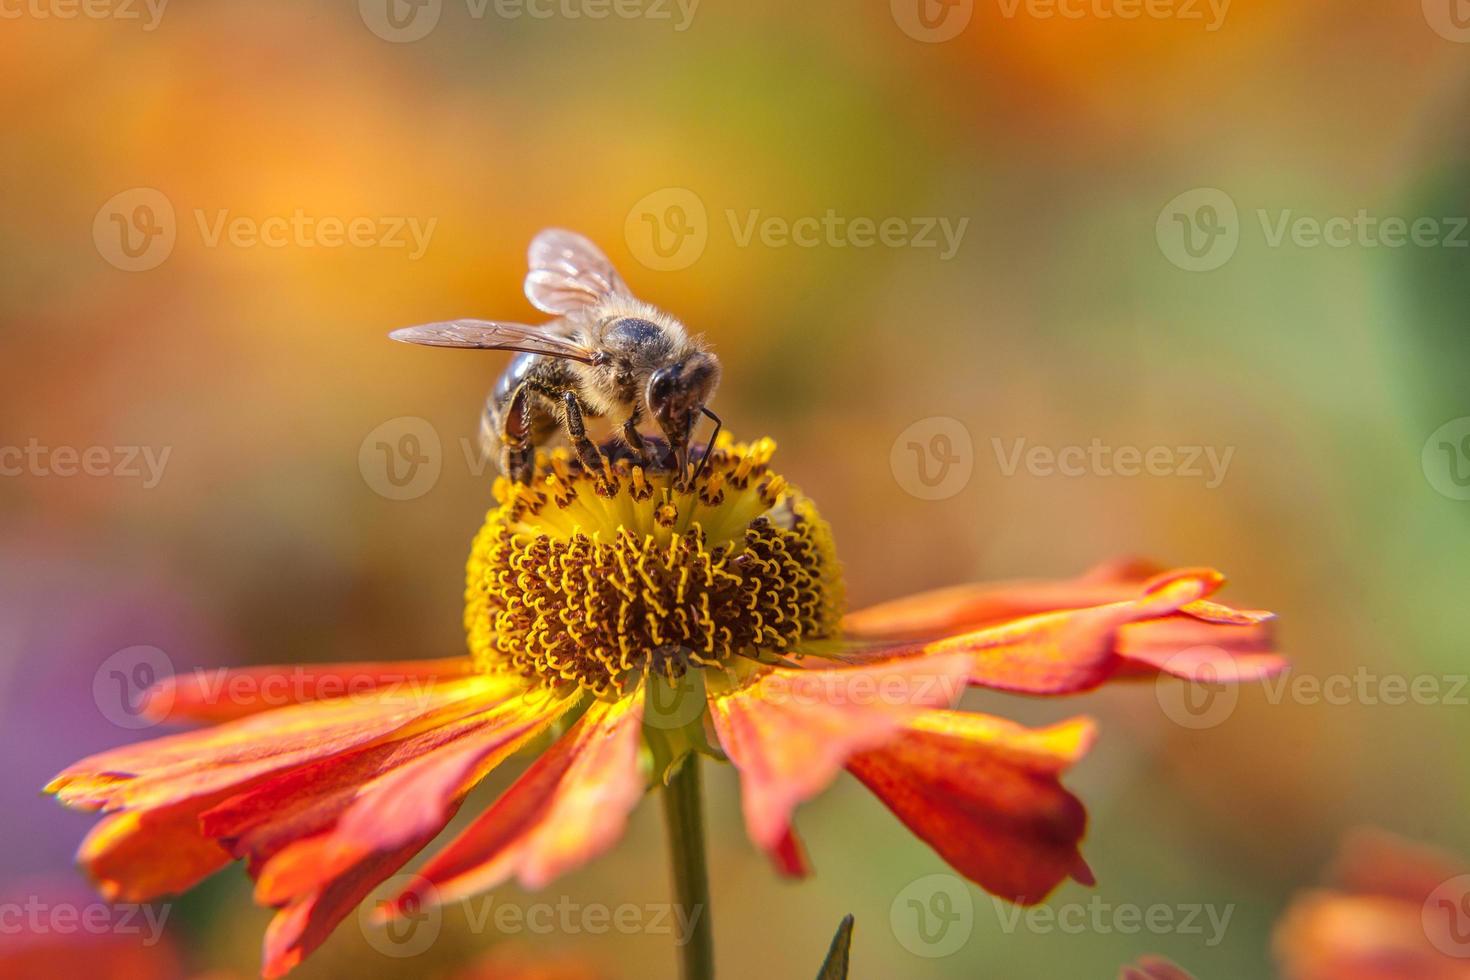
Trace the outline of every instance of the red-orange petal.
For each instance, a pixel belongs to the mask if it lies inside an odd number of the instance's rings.
[[[595,701],[574,727],[548,749],[496,802],[420,870],[418,877],[430,887],[426,896],[414,888],[397,897],[392,908],[399,911],[410,898],[450,901],[491,888],[515,876],[526,888],[537,889],[611,847],[621,837],[627,817],[644,793],[645,783],[637,761],[642,732],[643,693],[641,689],[617,701]]]
[[[393,662],[371,662],[262,666],[242,668],[201,668],[162,680],[146,692],[144,708],[150,718],[159,722],[200,722],[219,723],[286,706],[340,697],[417,696],[435,682],[471,675],[475,668],[470,657],[458,656],[442,659]]]
[[[411,858],[432,840],[432,834],[405,842],[390,851],[373,854],[320,888],[312,890],[294,898],[274,916],[265,933],[262,974],[266,978],[278,978],[288,973],[323,943],[341,921],[345,918],[380,884],[406,864]]]
[[[86,869],[108,902],[146,902],[164,895],[181,893],[228,864],[232,856],[219,843],[204,836],[199,829],[200,802],[192,801],[145,812],[126,812],[110,815],[97,824],[82,842],[77,861]]]
[[[1195,980],[1191,975],[1170,961],[1159,956],[1143,956],[1132,964],[1124,966],[1119,972],[1119,980]]]
[[[1270,634],[1264,632],[1267,614],[1239,612],[1204,600],[1223,583],[1223,576],[1211,569],[1183,569],[1160,575],[1136,586],[1131,598],[1088,607],[1040,613],[927,642],[887,645],[856,652],[859,658],[959,654],[970,656],[970,684],[1036,694],[1065,694],[1094,688],[1116,673],[1176,671],[1175,655],[1210,646],[1213,639],[1243,647],[1238,657],[1220,648],[1214,664],[1219,680],[1264,676],[1282,668],[1285,662],[1265,650]]]
[[[1463,861],[1444,851],[1376,828],[1361,827],[1345,834],[1328,876],[1334,885],[1345,891],[1399,898],[1420,905],[1447,880],[1470,872]]]
[[[1097,606],[1133,597],[1142,583],[1164,571],[1162,566],[1139,559],[1122,559],[1098,566],[1076,579],[1052,580],[1039,579],[967,584],[925,592],[884,602],[846,614],[842,626],[844,635],[861,640],[890,641],[936,638],[1043,613]]]
[[[1058,775],[1088,749],[1094,735],[1092,723],[1080,718],[1036,731],[985,715],[937,711],[924,714],[889,744],[853,756],[847,768],[874,792],[907,826],[961,873],[998,896],[1023,904],[1036,904],[1066,878],[1091,879],[1077,848],[1087,826],[1083,804],[1059,785]]]
[[[771,859],[778,873],[783,877],[794,880],[804,879],[812,874],[812,867],[805,847],[793,825],[788,827],[785,835],[769,853]]]
[[[441,831],[466,793],[493,768],[544,730],[579,699],[576,693],[554,696],[538,690],[506,701],[453,725],[446,726],[402,746],[380,774],[358,787],[327,832],[288,845],[266,861],[257,879],[256,899],[263,904],[280,904],[309,891],[325,887],[330,880],[377,854],[391,851],[407,841]]]
[[[425,691],[362,699],[342,698],[287,707],[205,729],[169,736],[97,754],[69,767],[46,788],[69,806],[92,809],[144,809],[209,795],[386,738],[436,726],[438,713],[452,714],[503,699],[518,686],[510,680],[479,675],[440,683]]]
[[[770,668],[746,685],[730,691],[713,693],[709,701],[711,723],[723,751],[740,772],[743,812],[748,833],[759,848],[771,853],[784,846],[795,806],[823,791],[853,753],[880,745],[894,736],[909,718],[925,708],[955,703],[968,665],[965,657],[933,657],[877,663],[862,667],[814,670]]]

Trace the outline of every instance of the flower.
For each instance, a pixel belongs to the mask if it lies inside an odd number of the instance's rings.
[[[1119,973],[1118,980],[1195,980],[1192,976],[1171,962],[1161,957],[1149,955],[1140,958],[1133,964],[1124,966]]]
[[[602,473],[588,472],[560,451],[539,457],[530,484],[496,483],[496,500],[468,561],[465,618],[470,656],[435,661],[251,669],[220,680],[172,677],[149,695],[160,717],[219,724],[95,755],[65,770],[47,787],[67,805],[108,814],[82,844],[80,859],[109,897],[139,901],[189,887],[236,858],[246,861],[258,902],[279,909],[266,934],[265,974],[279,977],[308,955],[361,900],[441,832],[472,787],[499,763],[548,732],[557,737],[514,784],[419,870],[417,883],[388,907],[456,899],[514,878],[533,889],[610,848],[648,787],[694,752],[728,760],[740,771],[744,819],[751,839],[789,876],[807,874],[807,859],[792,826],[793,811],[848,769],[957,870],[1002,898],[1034,904],[1065,879],[1093,880],[1078,848],[1087,823],[1084,808],[1058,781],[1093,740],[1093,725],[1083,717],[1038,729],[952,708],[966,684],[1044,695],[1082,692],[1116,676],[1261,677],[1284,666],[1270,648],[1269,613],[1236,610],[1210,600],[1224,579],[1207,568],[1164,572],[1132,561],[1108,566],[1074,581],[949,589],[845,615],[841,570],[829,529],[810,500],[769,469],[773,443],[737,444],[726,438],[692,480],[609,453]],[[284,675],[293,679],[295,705],[257,694]]]
[[[1277,925],[1273,946],[1283,980],[1470,980],[1470,869],[1450,856],[1381,831],[1363,829],[1346,835],[1326,887],[1298,893]]]
[[[1462,862],[1437,850],[1376,829],[1364,828],[1345,834],[1326,887],[1307,890],[1296,895],[1276,923],[1273,946],[1281,980],[1470,980],[1470,873]],[[1190,975],[1166,959],[1151,954],[1120,970],[1119,980],[1190,980]]]
[[[111,980],[186,980],[181,954],[163,930],[168,911],[149,909],[136,917],[137,910],[115,910],[105,906],[73,880],[59,880],[49,875],[8,882],[0,896],[0,977],[24,978],[43,977],[75,978],[96,977]]]

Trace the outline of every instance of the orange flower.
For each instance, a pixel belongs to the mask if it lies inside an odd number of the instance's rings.
[[[1470,869],[1445,854],[1379,831],[1361,830],[1346,837],[1327,887],[1298,894],[1277,926],[1274,945],[1283,980],[1470,980]]]
[[[1058,781],[1094,738],[1083,717],[1038,729],[951,708],[966,684],[1051,696],[1088,690],[1111,678],[1169,673],[1227,681],[1262,677],[1284,666],[1270,649],[1269,614],[1231,609],[1209,599],[1224,580],[1208,568],[1164,572],[1132,562],[1109,566],[1076,580],[948,589],[843,616],[842,577],[829,531],[811,502],[769,470],[770,440],[740,446],[726,439],[692,487],[618,460],[592,475],[559,452],[540,459],[531,485],[496,483],[497,504],[473,544],[467,575],[466,624],[471,656],[440,661],[255,669],[228,678],[174,677],[150,694],[159,716],[218,725],[100,754],[66,769],[48,788],[68,805],[108,814],[82,845],[80,858],[109,897],[141,900],[190,887],[234,859],[246,860],[259,902],[280,909],[265,936],[265,973],[279,977],[308,955],[364,897],[440,833],[472,787],[504,759],[551,730],[559,735],[509,790],[423,866],[409,899],[453,900],[513,879],[540,887],[612,846],[647,788],[704,755],[729,761],[739,770],[747,832],[785,874],[803,876],[807,862],[792,826],[793,811],[848,769],[960,872],[1007,900],[1034,904],[1068,877],[1092,882],[1078,848],[1087,821],[1082,805]],[[291,689],[299,705],[247,692]]]

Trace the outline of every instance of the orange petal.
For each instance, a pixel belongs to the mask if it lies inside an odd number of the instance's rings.
[[[1124,966],[1119,974],[1119,980],[1195,980],[1192,976],[1168,960],[1157,956],[1145,956],[1140,958],[1133,964]]]
[[[1435,948],[1426,934],[1425,911],[1420,903],[1375,895],[1352,895],[1327,891],[1311,891],[1296,896],[1274,930],[1273,949],[1284,980],[1396,980],[1403,977],[1418,980],[1470,980],[1470,962]]]
[[[641,690],[615,702],[595,701],[574,727],[551,747],[483,814],[421,869],[419,876],[430,887],[430,900],[451,901],[493,887],[515,875],[526,888],[539,888],[609,848],[621,836],[627,817],[644,792],[645,782],[638,765],[644,695]],[[426,898],[412,889],[394,900],[393,911],[401,910],[410,897]]]
[[[1470,872],[1462,861],[1446,852],[1373,828],[1358,828],[1345,835],[1329,875],[1334,884],[1345,891],[1398,898],[1419,905],[1447,880]]]
[[[1091,879],[1077,848],[1087,826],[1083,805],[1057,783],[1059,774],[1088,749],[1094,734],[1092,723],[1080,718],[1035,731],[1000,719],[975,714],[936,711],[925,713],[888,745],[853,756],[847,768],[875,793],[915,834],[929,844],[957,870],[996,895],[1024,904],[1037,903],[1066,878]]]
[[[432,839],[432,834],[405,843],[390,851],[372,855],[320,889],[311,891],[295,898],[274,916],[265,933],[263,977],[278,978],[288,973],[327,939],[338,924],[347,916],[381,883],[396,872]]]
[[[851,754],[884,743],[902,728],[906,720],[926,707],[953,704],[960,692],[968,660],[963,657],[936,657],[882,662],[863,667],[817,670],[777,668],[766,670],[746,686],[710,696],[710,720],[723,750],[740,772],[743,810],[749,836],[763,850],[774,853],[785,845],[793,810],[798,804],[817,795],[833,780]]]
[[[857,652],[863,658],[965,653],[970,655],[969,683],[995,688],[1041,694],[1065,694],[1094,688],[1120,670],[1154,670],[1182,649],[1203,644],[1224,631],[1260,629],[1260,622],[1237,622],[1264,614],[1238,614],[1221,606],[1201,602],[1223,583],[1223,576],[1211,569],[1184,569],[1160,575],[1142,584],[1133,598],[1090,607],[1037,614],[925,643],[893,645]],[[1245,677],[1280,669],[1282,662],[1271,654],[1252,662],[1225,656],[1220,664]],[[1139,627],[1154,628],[1157,621],[1172,617],[1191,624],[1185,646],[1171,645],[1163,632],[1142,632]],[[1196,610],[1223,620],[1226,611],[1234,615],[1230,622],[1207,621],[1185,610]]]
[[[234,669],[201,669],[162,680],[147,691],[144,708],[150,718],[160,722],[223,722],[290,705],[341,697],[363,697],[380,694],[419,694],[434,682],[473,674],[474,667],[470,657],[458,656],[435,660],[263,666]]]
[[[181,893],[229,863],[231,856],[220,844],[204,836],[199,829],[199,803],[192,802],[144,812],[122,812],[105,818],[85,837],[77,856],[108,901],[145,902],[163,895]]]
[[[465,794],[494,767],[548,727],[580,698],[576,693],[557,697],[538,690],[497,704],[493,708],[400,746],[381,774],[357,788],[328,832],[288,845],[265,863],[257,880],[256,899],[263,904],[281,904],[327,883],[370,857],[427,834],[431,837],[441,831]]]
[[[436,712],[454,712],[503,699],[524,684],[518,679],[476,676],[443,682],[418,693],[381,694],[369,699],[341,698],[283,708],[209,728],[148,741],[92,756],[68,768],[46,788],[68,805],[81,808],[141,809],[208,795],[397,734],[402,735],[437,725]]]
[[[881,603],[848,614],[843,621],[843,635],[862,640],[898,640],[932,638],[967,631],[1041,613],[1090,607],[1126,599],[1137,594],[1142,583],[1162,572],[1163,567],[1137,559],[1125,559],[1100,566],[1073,580],[1019,580],[1007,582],[967,584],[927,592]]]
[[[788,827],[785,835],[769,853],[775,867],[783,877],[795,880],[807,878],[812,874],[812,869],[805,846],[797,834],[794,825]]]

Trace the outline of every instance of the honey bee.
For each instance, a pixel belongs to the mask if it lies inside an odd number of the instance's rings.
[[[690,439],[701,413],[717,426],[707,446],[712,447],[722,422],[708,407],[721,375],[719,360],[700,337],[691,337],[677,318],[634,297],[606,256],[588,238],[567,230],[547,228],[530,243],[524,290],[533,306],[558,318],[540,325],[464,319],[407,327],[391,332],[392,340],[428,346],[517,351],[488,396],[481,418],[480,443],[487,455],[497,452],[501,473],[522,484],[531,480],[536,449],[564,430],[584,467],[600,473],[603,454],[587,435],[585,418],[611,417],[621,439],[645,466],[652,465],[654,448],[640,433],[639,425],[650,416],[664,435],[679,481],[699,475],[689,473]]]

